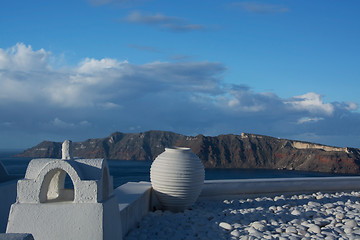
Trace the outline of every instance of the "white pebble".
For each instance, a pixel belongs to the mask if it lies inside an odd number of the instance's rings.
[[[262,232],[265,231],[266,231],[266,227],[260,222],[256,221],[256,222],[251,223],[251,226],[257,230]]]
[[[260,238],[262,238],[263,235],[264,234],[256,230],[252,232],[251,231],[250,235]]]
[[[336,218],[342,220],[340,219],[344,219],[344,214],[342,213],[338,213],[334,216],[336,216]]]
[[[234,223],[236,224],[233,224],[233,228],[237,228],[235,229],[240,228],[242,227],[242,225],[238,223]]]
[[[315,197],[317,198],[315,199],[319,200],[325,197],[323,195],[319,195]]]
[[[291,214],[297,216],[301,215],[301,212],[298,210],[296,209],[292,211]]]
[[[334,208],[334,204],[330,203],[327,203],[323,205],[325,208],[330,209]]]
[[[314,224],[310,224],[308,225],[309,229],[307,229],[311,232],[318,233],[318,235],[321,231],[320,227]]]
[[[308,206],[315,207],[320,207],[321,205],[321,204],[317,202],[309,201],[308,204]]]
[[[277,211],[277,210],[276,206],[271,206],[270,205],[269,210],[273,212]]]
[[[272,226],[278,226],[279,224],[277,221],[273,220],[271,220],[270,223]]]
[[[295,227],[289,226],[291,227],[287,227],[285,230],[286,233],[297,233],[297,231]]]
[[[230,224],[225,222],[221,222],[219,225],[220,227],[226,230],[232,231],[233,229],[233,228]]]
[[[334,240],[337,238],[335,236],[329,235],[325,237],[325,240]]]
[[[352,227],[353,228],[358,226],[356,222],[357,221],[351,220],[349,220],[345,222],[345,225],[349,227]]]
[[[240,236],[240,232],[237,230],[233,230],[230,234],[233,236],[238,237]]]
[[[307,231],[304,229],[298,229],[297,231],[299,235],[306,235]]]
[[[351,234],[352,233],[352,229],[350,227],[346,227],[345,226],[344,231],[346,234]]]

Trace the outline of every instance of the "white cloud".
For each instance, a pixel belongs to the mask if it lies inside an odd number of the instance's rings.
[[[189,92],[194,91],[213,94],[219,91],[218,83],[221,79],[221,73],[226,69],[221,63],[199,62],[184,62],[180,63],[154,62],[141,65],[130,64],[129,62],[106,58],[98,60],[91,58],[86,58],[76,67],[63,70],[52,69],[47,61],[50,54],[44,50],[33,51],[31,47],[23,44],[18,44],[12,48],[7,50],[0,49],[1,53],[2,70],[0,70],[0,98],[3,104],[14,102],[39,102],[62,107],[87,107],[103,105],[109,107],[112,102],[112,107],[119,105],[119,101],[130,98],[136,95],[150,94],[163,91],[176,91]]]
[[[298,124],[309,123],[313,122],[317,122],[321,120],[324,120],[324,118],[316,117],[310,118],[312,117],[304,117],[300,118],[297,122]]]
[[[289,11],[291,10],[289,8],[278,5],[268,4],[256,2],[235,2],[231,4],[231,5],[235,7],[239,7],[248,12],[260,14],[280,13],[290,12]]]
[[[110,102],[104,102],[106,103],[101,103],[97,105],[100,107],[106,109],[114,109],[123,107],[121,105]]]
[[[111,4],[118,7],[123,7],[127,8],[130,7],[134,7],[142,4],[144,2],[149,0],[87,0],[91,5],[95,6],[99,6],[104,5]]]
[[[128,130],[133,131],[139,131],[141,128],[141,126],[135,126],[137,127],[132,126],[128,128],[130,129]]]
[[[161,28],[168,29],[174,31],[183,32],[194,31],[207,29],[206,28],[204,25],[196,24],[165,24],[160,26],[163,27]]]
[[[12,77],[7,73],[1,73],[0,71],[0,79],[1,77],[0,86],[0,105],[5,104],[9,100],[15,102],[28,102],[32,101],[35,96],[32,95],[29,91],[32,87],[26,82],[22,81],[22,79],[17,79]]]
[[[91,58],[86,58],[80,65],[77,69],[78,74],[89,74],[102,72],[108,70],[121,68],[122,65],[128,63],[127,61],[120,62],[114,59],[105,58],[100,60],[95,59]]]
[[[124,20],[125,20],[128,22],[134,23],[153,24],[165,24],[181,22],[183,21],[183,19],[176,17],[170,16],[166,16],[162,14],[148,15],[144,15],[140,12],[138,11],[134,11],[128,15]]]
[[[1,77],[0,86],[0,105],[5,104],[9,101],[20,102],[33,102],[38,99],[44,94],[41,93],[43,86],[45,86],[52,80],[49,76],[53,71],[48,63],[50,54],[43,49],[35,51],[30,47],[22,43],[19,43],[8,49],[0,49],[0,79]]]
[[[116,101],[126,99],[137,94],[151,94],[155,92],[168,91],[193,91],[210,93],[219,91],[218,84],[220,80],[216,75],[220,74],[225,69],[221,64],[217,63],[200,62],[196,63],[179,63],[155,62],[142,65],[134,65],[127,62],[119,62],[113,59],[105,59],[99,60],[91,59],[87,59],[77,68],[68,73],[69,78],[62,81],[56,81],[45,87],[51,101],[66,107],[92,106],[111,102],[117,105]]]
[[[85,120],[83,121],[82,121],[78,124],[81,126],[86,127],[91,126],[91,123]]]
[[[234,85],[226,92],[230,95],[228,97],[222,98],[221,97],[220,102],[224,102],[231,110],[243,112],[254,112],[252,113],[261,112],[266,112],[274,108],[275,105],[282,105],[281,100],[275,95],[267,92],[263,93],[255,93],[246,86],[242,85],[238,86],[239,85]]]
[[[50,124],[55,127],[62,128],[74,128],[75,126],[75,124],[73,123],[69,123],[62,120],[58,118],[55,118]]]
[[[330,103],[324,103],[322,100],[322,96],[319,94],[312,92],[299,96],[295,96],[291,100],[284,102],[289,105],[293,108],[297,110],[302,110],[307,111],[311,113],[325,115],[330,115],[334,113],[334,106]]]
[[[11,127],[15,124],[12,122],[2,122],[1,125],[5,127]]]
[[[18,43],[12,48],[6,50],[0,49],[0,70],[26,71],[38,71],[45,70],[50,68],[47,61],[49,56],[52,53],[46,52],[43,48],[37,51],[33,51],[31,45],[27,46],[22,43]]]
[[[138,11],[134,11],[127,16],[123,19],[123,20],[130,23],[141,24],[149,25],[158,27],[162,29],[181,32],[195,31],[200,30],[205,30],[206,26],[198,24],[189,24],[185,19],[173,16],[168,16],[161,14],[158,13],[153,15],[145,15]]]
[[[140,45],[134,44],[128,44],[127,46],[131,48],[133,48],[141,51],[154,52],[160,52],[160,50],[155,47],[151,46]]]
[[[245,85],[227,85],[223,79],[226,68],[223,64],[215,62],[152,62],[144,64],[135,64],[108,58],[100,59],[86,58],[74,67],[66,66],[60,69],[50,67],[50,53],[43,50],[35,50],[23,44],[18,44],[11,49],[0,49],[1,62],[0,77],[0,126],[1,130],[16,129],[20,136],[24,131],[30,135],[43,133],[38,136],[45,136],[48,131],[68,138],[69,135],[92,137],[106,134],[115,131],[126,131],[130,129],[144,131],[152,129],[169,130],[186,134],[202,133],[207,134],[237,133],[246,132],[285,137],[299,136],[304,132],[325,138],[330,134],[334,136],[360,136],[358,125],[360,117],[357,104],[350,102],[324,102],[320,94],[312,92],[286,99],[269,92],[257,93]],[[134,129],[133,126],[142,126]]]
[[[56,117],[48,123],[43,126],[46,126],[47,128],[54,129],[62,129],[73,130],[79,127],[87,127],[91,126],[91,123],[86,120],[85,120],[78,122],[70,122],[59,119],[61,118]]]
[[[93,5],[103,5],[108,4],[112,2],[112,0],[88,0],[89,3]]]
[[[351,111],[357,110],[358,109],[358,105],[356,103],[352,102],[347,102],[349,103],[345,103],[345,109]]]

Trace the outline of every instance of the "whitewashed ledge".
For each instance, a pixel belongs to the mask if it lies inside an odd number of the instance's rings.
[[[303,178],[278,178],[250,179],[228,180],[206,180],[199,198],[201,200],[224,200],[228,198],[237,198],[260,195],[262,196],[278,194],[287,194],[311,192],[320,192],[353,191],[360,190],[360,177],[352,176],[350,177],[325,177]],[[122,225],[122,232],[124,237],[131,229],[136,227],[142,218],[148,214],[148,212],[159,206],[156,198],[151,189],[151,183],[147,182],[129,182],[115,189],[114,192],[118,199]]]
[[[286,193],[290,194],[297,193],[318,192],[319,191],[324,192],[351,191],[360,190],[360,176],[347,176],[343,177],[317,177],[295,178],[274,178],[252,179],[222,180],[206,180],[199,199],[225,199],[229,197],[241,197],[263,195],[270,195],[280,193],[284,194]]]
[[[140,221],[152,208],[152,198],[151,183],[149,182],[129,182],[120,186],[114,190],[114,195],[117,197],[121,220],[122,228],[122,232],[123,238],[131,229],[135,228]]]

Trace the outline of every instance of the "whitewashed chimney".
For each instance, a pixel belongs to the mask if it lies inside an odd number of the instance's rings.
[[[62,145],[62,159],[65,160],[72,160],[73,158],[73,152],[72,145],[72,141],[68,140],[65,140]]]

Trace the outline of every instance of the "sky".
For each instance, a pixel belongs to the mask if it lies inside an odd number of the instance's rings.
[[[36,0],[2,0],[0,6],[0,149],[32,147],[44,140],[61,141],[68,139],[75,141],[105,137],[116,131],[127,133],[154,130],[164,130],[192,136],[199,134],[208,135],[250,133],[343,147],[360,147],[360,14],[360,1],[320,0],[261,0],[257,1],[191,0],[64,0],[60,1]]]

